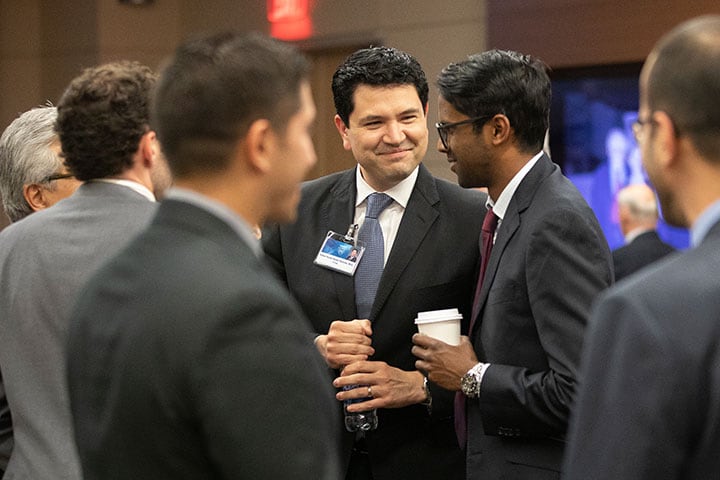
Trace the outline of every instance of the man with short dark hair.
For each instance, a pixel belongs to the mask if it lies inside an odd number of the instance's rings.
[[[720,90],[720,16],[714,15],[689,20],[673,29],[656,44],[643,66],[639,84],[640,100],[638,120],[633,127],[648,176],[658,195],[665,220],[670,224],[690,228],[691,249],[662,260],[622,282],[599,298],[593,311],[583,359],[582,382],[571,427],[565,465],[566,479],[702,480],[720,477],[720,323],[717,316],[720,309],[720,111],[717,107]]]
[[[147,230],[93,277],[74,310],[69,343],[69,382],[76,439],[86,478],[149,480],[166,479],[301,479],[338,480],[338,464],[332,391],[325,381],[324,363],[312,345],[309,325],[298,307],[264,261],[253,227],[269,221],[285,222],[295,220],[301,180],[316,161],[310,130],[316,113],[308,80],[308,62],[295,49],[264,37],[223,33],[191,40],[180,46],[165,66],[154,99],[153,118],[176,181]]]
[[[479,253],[477,239],[485,196],[433,177],[421,163],[428,144],[427,115],[428,82],[420,65],[413,56],[393,48],[376,47],[355,51],[340,65],[333,76],[332,87],[337,113],[334,120],[345,149],[353,152],[358,167],[305,183],[297,223],[269,231],[263,237],[266,252],[312,323],[317,336],[314,342],[333,371],[334,385],[341,390],[333,413],[342,414],[342,401],[349,401],[347,422],[352,426],[354,415],[370,416],[377,409],[377,429],[367,431],[374,423],[370,419],[356,432],[341,431],[345,479],[459,479],[464,477],[462,454],[453,433],[452,395],[428,381],[414,366],[410,340],[416,329],[414,321],[419,311],[458,308],[468,319],[473,277]],[[313,263],[330,230],[342,236],[349,230],[364,247],[353,276]],[[383,240],[364,244],[363,236],[372,223]],[[385,207],[378,213],[370,213],[372,199],[381,198]]]
[[[0,232],[0,367],[13,420],[14,446],[6,474],[7,478],[42,480],[81,479],[81,471],[73,439],[66,376],[66,337],[70,311],[76,297],[91,274],[146,226],[156,208],[155,198],[169,183],[169,174],[154,131],[149,128],[149,96],[157,76],[149,69],[136,63],[118,62],[87,69],[70,83],[59,102],[56,126],[67,168],[79,180],[84,182],[73,195],[52,207],[35,213]]]
[[[596,295],[612,283],[611,254],[597,220],[580,193],[541,150],[549,120],[551,88],[545,65],[537,59],[511,51],[493,50],[474,55],[443,69],[438,79],[440,151],[445,153],[462,187],[488,187],[488,211],[482,228],[483,261],[478,279],[469,334],[456,347],[420,334],[414,336],[417,369],[428,371],[429,379],[457,393],[457,433],[462,445],[466,446],[467,478],[476,479],[514,478],[518,479],[559,478],[566,429],[576,389],[582,341],[592,302]]]

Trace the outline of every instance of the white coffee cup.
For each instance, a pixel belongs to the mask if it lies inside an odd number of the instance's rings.
[[[459,345],[462,316],[457,308],[421,312],[419,312],[415,322],[420,333],[433,337],[451,345]]]

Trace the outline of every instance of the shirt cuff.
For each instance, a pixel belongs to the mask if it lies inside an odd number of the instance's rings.
[[[490,365],[489,363],[483,363],[481,362],[472,367],[468,372],[470,375],[474,376],[479,386],[479,392],[482,388],[482,380],[486,371]]]

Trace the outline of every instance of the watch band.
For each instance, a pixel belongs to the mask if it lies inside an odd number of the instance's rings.
[[[490,364],[480,362],[471,368],[461,379],[461,390],[464,395],[469,398],[478,398],[480,394],[480,390],[482,379],[486,370]]]
[[[432,407],[432,397],[431,392],[428,385],[428,381],[427,377],[424,377],[423,382],[423,389],[426,395],[426,399],[420,404],[424,405],[428,409],[428,413],[431,413]]]

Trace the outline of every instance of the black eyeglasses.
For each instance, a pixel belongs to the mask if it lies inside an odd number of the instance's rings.
[[[55,174],[49,175],[49,176],[43,179],[42,183],[45,183],[57,180],[65,179],[74,177],[74,175],[69,173],[57,173]]]
[[[462,125],[469,124],[481,121],[486,121],[492,118],[494,114],[490,115],[485,115],[471,118],[457,122],[447,123],[440,122],[435,124],[438,134],[443,145],[445,149],[449,149],[448,140],[449,134],[451,129]]]

